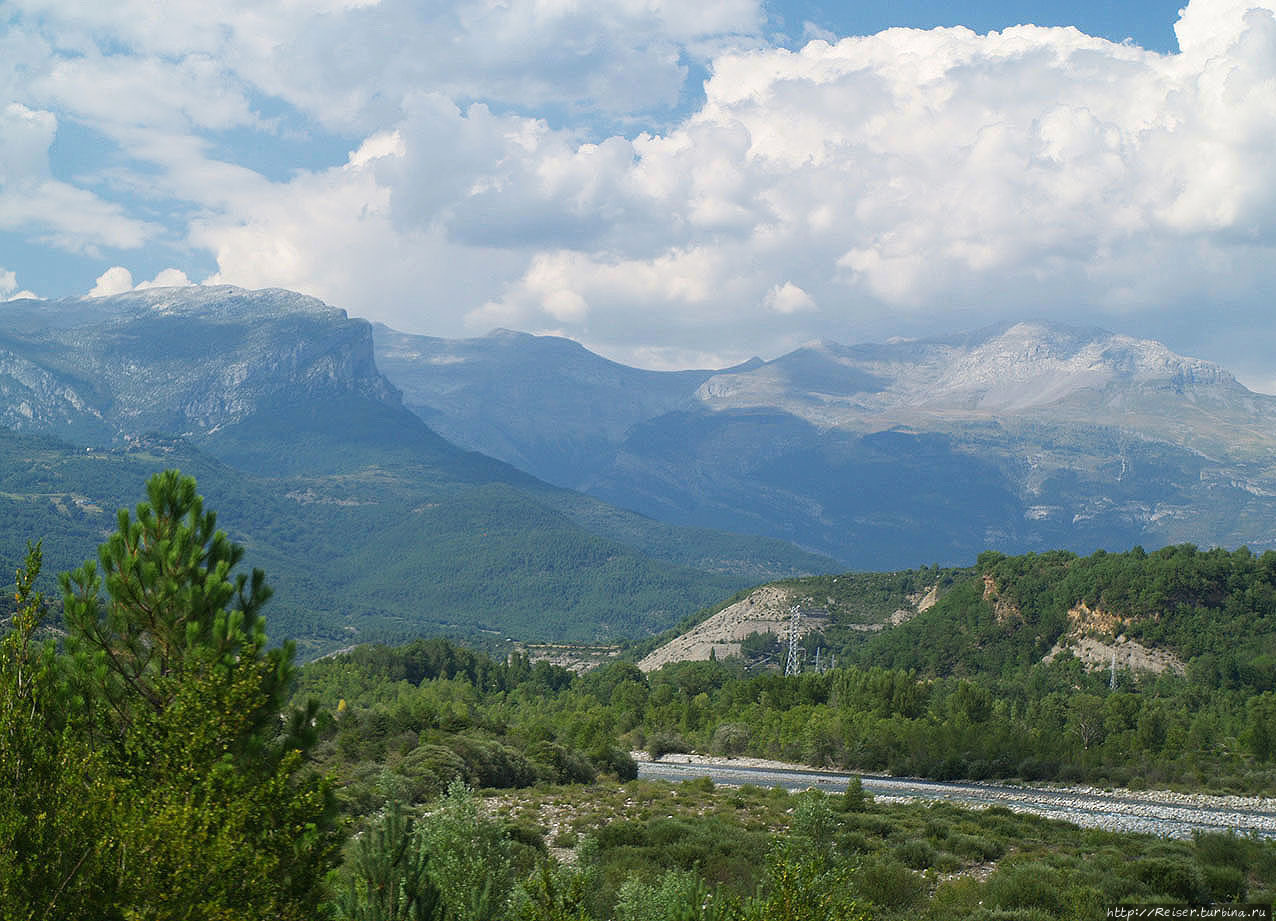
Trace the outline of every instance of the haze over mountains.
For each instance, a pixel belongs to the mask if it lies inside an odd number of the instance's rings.
[[[395,639],[437,631],[473,637],[480,632],[523,639],[604,639],[659,630],[727,593],[783,574],[828,570],[833,562],[776,540],[672,527],[544,483],[502,462],[451,445],[402,407],[398,393],[375,368],[370,325],[310,298],[283,291],[222,288],[157,289],[95,300],[21,301],[0,305],[0,532],[0,555],[12,570],[27,540],[43,538],[49,574],[82,562],[115,525],[114,510],[140,501],[146,476],[169,465],[191,472],[232,537],[246,544],[248,562],[265,569],[278,592],[271,605],[272,635],[297,637],[308,655],[367,639]]]
[[[1250,392],[1218,365],[1176,355],[1157,342],[1045,323],[1018,323],[945,338],[851,346],[819,342],[769,361],[721,371],[645,372],[619,366],[564,340],[501,332],[480,339],[450,341],[375,330],[379,366],[403,392],[406,405],[454,442],[500,457],[549,480],[668,521],[767,534],[788,539],[857,568],[901,568],[923,562],[966,563],[982,549],[1111,548],[1188,541],[1209,544],[1273,546],[1269,525],[1276,491],[1276,398]]]
[[[568,340],[503,332],[468,341],[397,334],[290,291],[189,287],[56,302],[16,301],[0,306],[0,505],[5,517],[0,554],[13,563],[27,539],[45,536],[51,571],[82,561],[114,523],[113,509],[138,501],[146,475],[167,465],[193,472],[222,521],[277,584],[276,621],[315,654],[356,639],[402,637],[430,630],[580,640],[653,632],[745,586],[792,574],[970,562],[984,549],[1111,548],[1181,542],[1269,548],[1276,479],[1270,459],[1276,432],[1276,399],[1249,392],[1218,366],[1175,355],[1155,342],[1029,322],[943,339],[855,346],[819,342],[778,358],[719,371],[651,372],[615,364]]]

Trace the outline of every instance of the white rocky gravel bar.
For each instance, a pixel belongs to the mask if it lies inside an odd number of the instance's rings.
[[[1049,787],[980,783],[954,783],[879,775],[838,773],[803,766],[750,758],[731,759],[674,753],[654,762],[635,754],[640,778],[679,781],[707,775],[722,785],[784,786],[789,789],[821,789],[830,792],[844,791],[852,776],[859,776],[864,790],[880,802],[947,801],[976,809],[999,805],[1012,810],[1065,820],[1080,826],[1184,839],[1199,831],[1234,831],[1239,834],[1276,838],[1276,798],[1227,796],[1156,791],[1107,790],[1091,787]]]

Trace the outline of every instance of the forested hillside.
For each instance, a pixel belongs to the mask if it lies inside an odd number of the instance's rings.
[[[1123,553],[1097,553],[1085,558],[1061,551],[1012,557],[994,553],[981,554],[974,575],[955,583],[933,608],[897,628],[873,635],[857,648],[848,646],[845,653],[855,662],[916,670],[922,674],[1003,676],[1029,668],[1061,644],[1060,653],[1076,647],[1083,638],[1099,639],[1118,653],[1119,668],[1127,668],[1120,648],[1132,644],[1172,654],[1195,685],[1260,693],[1276,689],[1276,551],[1255,555],[1244,547],[1232,552],[1180,544],[1148,553],[1139,548]]]
[[[806,675],[787,681],[773,671],[784,662],[779,635],[745,641],[745,660],[672,664],[650,678],[655,703],[629,721],[644,728],[643,744],[765,756],[817,764],[942,778],[1011,777],[1144,785],[1174,784],[1253,792],[1272,789],[1276,727],[1276,553],[1198,549],[1187,544],[1153,552],[1099,553],[1084,558],[1063,551],[1014,557],[986,552],[971,570],[922,569],[898,573],[854,573],[775,582],[819,629],[802,637]],[[813,673],[816,649],[837,670]],[[938,600],[923,609],[915,601],[925,593]],[[678,689],[672,694],[654,689],[670,682]]]
[[[220,531],[190,478],[170,471],[149,481],[147,501],[120,516],[97,558],[60,577],[62,633],[48,635],[49,610],[36,586],[44,558],[31,546],[18,576],[12,625],[0,647],[0,917],[30,919],[307,919],[451,921],[763,921],[879,919],[1087,918],[1116,902],[1269,900],[1276,881],[1276,844],[1228,835],[1203,835],[1188,843],[1087,831],[994,808],[978,814],[950,806],[879,806],[853,786],[846,796],[639,782],[628,749],[766,753],[825,764],[952,776],[1050,778],[1272,791],[1276,730],[1272,693],[1219,680],[1217,672],[1127,678],[1114,690],[1070,657],[955,677],[851,666],[795,678],[746,674],[740,661],[684,663],[648,675],[617,661],[580,676],[515,654],[500,660],[433,638],[397,647],[363,646],[295,668],[291,644],[270,647],[262,614],[273,593],[261,570],[241,568],[246,551]],[[1045,622],[1027,602],[1030,565],[988,556],[983,577],[1017,577],[1024,622]],[[1269,561],[1205,554],[1235,563],[1232,590],[1259,591]],[[1180,602],[1195,607],[1220,601],[1199,573]]]
[[[828,562],[781,542],[671,527],[544,484],[511,482],[508,476],[467,475],[410,454],[368,466],[357,464],[337,474],[262,475],[242,471],[180,439],[153,436],[137,439],[125,448],[84,450],[48,437],[0,431],[0,562],[8,571],[19,565],[27,539],[43,538],[49,573],[69,568],[88,555],[114,524],[116,510],[131,505],[139,485],[158,468],[177,467],[197,478],[224,527],[269,571],[279,590],[272,617],[276,636],[295,639],[303,659],[369,639],[396,642],[429,632],[469,638],[590,641],[648,634],[747,584],[795,571],[819,571]]]
[[[0,317],[0,560],[7,571],[20,564],[26,540],[43,537],[50,568],[65,569],[91,553],[148,475],[173,466],[196,475],[226,527],[271,573],[280,591],[274,614],[277,636],[294,638],[304,659],[363,641],[401,641],[426,633],[492,639],[596,641],[647,635],[741,587],[784,575],[828,571],[833,562],[780,540],[673,527],[545,483],[501,461],[454,446],[403,407],[399,394],[375,366],[370,324],[311,298],[285,291],[198,286],[49,302],[25,299],[6,303]]]

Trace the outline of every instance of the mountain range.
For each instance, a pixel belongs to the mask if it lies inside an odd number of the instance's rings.
[[[1249,391],[1218,365],[1177,355],[1157,342],[1047,323],[1009,323],[953,337],[850,346],[819,341],[767,362],[757,360],[723,371],[650,372],[620,366],[565,340],[504,332],[460,342],[374,329],[378,364],[404,395],[405,405],[451,441],[511,462],[547,480],[666,521],[777,536],[860,569],[904,569],[923,561],[967,565],[983,548],[1015,553],[1059,547],[1082,551],[1184,542],[1271,547],[1276,494],[1276,398]]]
[[[49,572],[77,565],[115,526],[115,509],[140,500],[147,475],[172,465],[192,474],[223,525],[275,584],[271,633],[296,638],[307,656],[362,640],[403,638],[440,631],[473,639],[596,640],[656,631],[742,587],[784,574],[827,570],[833,562],[778,540],[671,526],[546,483],[499,460],[455,447],[402,407],[399,392],[376,369],[370,324],[292,292],[202,288],[152,289],[114,297],[51,302],[19,301],[0,304],[0,561],[13,570],[28,539],[43,538]]]
[[[400,333],[290,291],[192,287],[50,302],[23,300],[0,304],[0,513],[0,562],[14,566],[27,539],[44,536],[51,568],[76,564],[114,525],[113,509],[136,502],[147,474],[168,465],[192,472],[226,527],[276,583],[275,623],[313,655],[362,639],[397,639],[430,631],[536,640],[594,640],[653,633],[748,585],[804,573],[911,568],[923,563],[968,566],[981,551],[1089,550],[1186,542],[1270,548],[1276,485],[1276,398],[1249,392],[1218,365],[1177,355],[1156,342],[1044,323],[1007,324],[953,337],[850,346],[824,342],[723,370],[647,371],[612,362],[567,339],[500,331],[476,339],[450,340]]]

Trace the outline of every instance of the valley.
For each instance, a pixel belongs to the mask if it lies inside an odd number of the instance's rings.
[[[171,678],[184,715],[175,723],[92,721],[58,702],[66,687],[39,685],[51,708],[14,731],[48,756],[49,797],[85,784],[66,758],[106,731],[180,764],[203,764],[204,748],[183,749],[188,725],[226,733],[200,702],[232,674],[268,717],[290,675],[289,730],[258,728],[225,750],[270,750],[293,808],[308,812],[316,865],[345,867],[307,890],[310,901],[355,898],[381,861],[392,853],[453,853],[486,841],[465,871],[504,882],[481,917],[605,919],[667,898],[704,907],[706,921],[778,917],[834,880],[843,898],[817,918],[982,918],[980,905],[1080,919],[1113,899],[1267,899],[1276,888],[1271,792],[1276,789],[1276,580],[1264,439],[1271,406],[1218,369],[1121,336],[1020,324],[934,342],[848,347],[827,344],[722,371],[663,373],[621,367],[568,342],[502,333],[480,340],[422,342],[287,292],[153,290],[55,307],[19,301],[0,327],[0,390],[11,410],[0,433],[0,560],[21,561],[28,540],[42,540],[47,610],[19,590],[0,672],[26,676],[37,648],[92,689],[109,662],[138,661],[188,635],[194,659],[223,665]],[[249,637],[231,617],[187,633],[152,624],[118,637],[134,651],[84,672],[83,643],[104,642],[92,597],[60,591],[49,576],[75,567],[110,537],[101,565],[144,574],[120,548],[118,508],[148,517],[137,483],[174,468],[194,478],[217,522],[275,592]],[[189,841],[147,812],[103,810],[58,834]],[[88,803],[185,795],[172,776],[153,775],[154,793],[135,789],[132,747],[108,762]],[[93,863],[83,896],[105,887],[107,864]],[[795,612],[794,675],[784,676]],[[88,694],[127,694],[109,680]],[[122,592],[111,618],[135,604]],[[67,586],[93,586],[84,569]]]
[[[1147,917],[1272,919],[1276,884],[1276,0],[828,3],[817,0],[251,0],[0,0],[0,821],[0,921],[1091,921]]]

